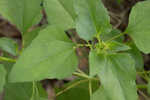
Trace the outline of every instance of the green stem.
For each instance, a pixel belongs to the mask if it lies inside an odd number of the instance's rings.
[[[89,92],[90,98],[92,95],[92,82],[93,81],[89,80]]]
[[[35,82],[33,80],[32,85],[32,95],[30,99],[30,100],[34,100],[35,90]]]
[[[77,69],[78,72],[88,77],[88,75],[86,73],[79,69]]]
[[[73,75],[76,76],[80,77],[90,80],[100,81],[99,80],[98,78],[92,78],[87,75],[82,74],[80,73],[74,72]]]
[[[32,84],[33,84],[32,87],[32,95],[30,99],[30,100],[34,100],[38,98],[39,98],[39,90],[37,84],[37,82],[33,81]]]
[[[88,79],[84,79],[86,80],[81,80],[69,86],[63,90],[57,93],[56,96],[58,96],[71,89],[82,83],[89,81]]]
[[[16,60],[14,59],[4,57],[0,56],[0,61],[4,61],[11,62],[16,62]]]
[[[89,75],[88,77],[87,75],[75,72],[72,74],[75,76],[83,77],[84,78],[89,79]]]
[[[149,77],[148,77],[144,75],[148,73],[143,72],[145,73],[141,73],[137,72],[137,74],[141,76],[141,77],[147,81],[149,81]]]
[[[140,85],[142,84],[136,86],[138,87],[136,88],[141,89],[146,89],[147,87],[147,85],[142,85],[144,84]]]
[[[144,71],[140,72],[136,72],[139,74],[146,74],[144,73],[149,74],[150,72],[150,71]]]

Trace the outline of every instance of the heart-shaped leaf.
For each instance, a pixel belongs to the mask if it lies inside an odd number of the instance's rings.
[[[130,35],[139,49],[145,53],[150,53],[150,45],[149,47],[150,39],[150,22],[149,18],[150,14],[149,11],[150,13],[150,2],[149,0],[147,1],[141,2],[135,5],[132,10],[130,15],[129,24],[129,25],[126,32]]]
[[[30,46],[27,47],[19,58],[16,63],[13,67],[12,71],[10,74],[10,81],[14,82],[33,81],[37,80],[41,80],[45,78],[56,78],[61,79],[71,76],[72,72],[73,72],[76,70],[77,66],[77,58],[75,53],[75,49],[73,47],[76,45],[72,43],[72,42],[62,30],[56,27],[52,26],[48,27],[44,30],[40,32],[38,36],[34,39]]]

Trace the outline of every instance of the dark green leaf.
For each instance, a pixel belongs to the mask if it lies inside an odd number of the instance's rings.
[[[75,53],[75,49],[73,47],[75,46],[67,36],[62,30],[53,26],[49,26],[51,27],[48,27],[44,30],[40,32],[38,36],[34,39],[30,46],[27,47],[19,58],[15,65],[13,67],[12,71],[10,75],[10,81],[15,82],[31,81],[36,80],[41,80],[45,78],[55,78],[62,79],[66,77],[71,76],[72,72],[73,72],[76,70],[77,66],[77,58]]]
[[[10,83],[6,85],[5,91],[5,95],[4,100],[30,100],[32,93],[32,84],[28,83],[24,83],[20,84],[21,83],[14,84],[10,84]]]
[[[74,87],[70,89],[62,94],[58,96],[57,95],[57,100],[90,100],[89,92],[88,87],[88,81],[84,81],[86,82],[81,83]],[[65,86],[66,88],[70,86],[71,85],[75,84],[77,81],[73,81],[75,82],[72,82],[68,84]],[[81,80],[79,81],[83,81],[85,80]],[[64,89],[60,90],[61,91]]]
[[[150,53],[150,45],[149,47],[150,39],[150,21],[149,19],[150,15],[149,11],[150,13],[150,2],[149,0],[147,1],[141,2],[135,5],[132,10],[130,16],[129,25],[127,29],[127,33],[131,36],[138,48],[145,53]]]
[[[18,46],[15,40],[14,40],[7,38],[0,38],[0,49],[9,53],[15,56],[17,56],[18,52],[17,49],[18,51]]]
[[[6,79],[6,71],[3,65],[1,63],[0,65],[0,93],[1,93],[5,84],[6,80],[5,77]]]
[[[101,1],[102,0],[75,0],[75,10],[77,15],[76,24],[77,33],[78,33],[80,37],[86,40],[91,40],[95,35],[95,34],[100,32],[103,33],[107,33],[111,31],[111,27],[109,18],[107,10],[104,7]]]
[[[39,22],[36,22],[35,23],[35,18],[36,20],[38,16],[39,18],[40,13],[41,6],[40,8],[40,6],[41,0],[18,0],[20,1],[16,0],[0,0],[0,12],[4,18],[8,19],[11,23],[16,25],[19,30],[20,28],[20,31],[24,33],[33,25],[37,23]],[[41,19],[37,20],[39,21]]]

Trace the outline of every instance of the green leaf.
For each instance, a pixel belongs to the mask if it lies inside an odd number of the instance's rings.
[[[109,18],[108,13],[106,9],[103,5],[101,1],[99,0],[75,0],[75,10],[77,15],[76,22],[76,26],[77,32],[81,38],[82,38],[86,40],[90,40],[94,37],[96,33],[100,32],[103,33],[107,33],[111,31],[111,27]]]
[[[42,28],[39,27],[39,28],[32,30],[34,31],[28,32],[25,34],[24,34],[23,39],[24,41],[22,42],[24,42],[23,46],[24,44],[24,48],[25,48],[31,44],[34,38],[38,35]]]
[[[144,69],[144,60],[142,54],[138,49],[135,44],[131,42],[132,43],[128,43],[128,45],[132,48],[128,51],[132,57],[135,61],[135,66],[136,70],[141,71]]]
[[[13,83],[9,83],[6,85],[5,92],[4,100],[47,100],[49,99],[44,98],[39,96],[38,99],[37,98],[35,99],[31,99],[31,98],[33,94],[32,84],[30,83],[17,83],[13,84],[15,83],[11,84]]]
[[[5,93],[4,100],[30,100],[32,93],[32,84],[28,83],[23,83],[19,84],[21,83],[17,83],[13,84],[15,83],[11,84],[10,83],[6,85],[5,89]]]
[[[0,93],[1,93],[5,84],[6,80],[5,77],[6,79],[6,70],[5,70],[3,65],[1,63],[0,66]]]
[[[72,13],[67,9],[69,8],[66,8],[66,4],[67,6],[70,5],[66,3],[69,3],[61,0],[44,0],[44,5],[47,15],[49,24],[52,25],[56,25],[65,30],[67,30],[74,27],[74,22],[72,17]],[[70,2],[72,1],[68,0],[70,4]]]
[[[137,100],[136,86],[135,82],[136,78],[136,72],[134,66],[134,61],[130,56],[129,54],[123,53],[118,54],[102,55],[105,56],[102,60],[102,57],[97,57],[100,55],[96,55],[93,53],[90,54],[93,56],[92,58],[89,59],[93,62],[93,64],[90,64],[90,69],[94,69],[97,65],[98,68],[96,69],[99,70],[95,73],[93,74],[97,74],[100,78],[101,83],[104,88],[105,93],[109,100]],[[95,60],[95,64],[94,66],[94,59],[98,60]],[[94,55],[96,57],[94,58]],[[99,64],[98,66],[98,62]],[[93,73],[92,71],[91,73]]]
[[[114,52],[125,51],[130,49],[130,47],[125,44],[115,41],[112,41],[107,44],[110,52]]]
[[[114,37],[118,36],[118,35],[122,33],[120,31],[116,29],[112,29],[111,32],[107,33],[104,33],[100,34],[100,36],[101,40],[106,41],[107,41],[113,38]],[[121,36],[115,39],[115,40],[119,42],[123,42],[124,38],[124,36]]]
[[[47,100],[49,99],[43,98],[42,97],[38,100]]]
[[[15,40],[9,39],[11,38],[7,38],[3,37],[5,38],[0,38],[0,49],[7,52],[8,53],[13,54],[11,55],[17,56],[18,54],[18,50],[17,52],[18,46]]]
[[[146,53],[150,53],[150,45],[149,47],[150,39],[150,22],[149,18],[150,14],[149,11],[150,13],[150,2],[149,0],[147,1],[141,2],[135,5],[132,10],[130,15],[129,24],[128,29],[127,27],[127,32],[132,38],[137,46],[142,52]]]
[[[89,57],[90,59],[89,58],[90,70],[90,76],[94,76],[98,74],[100,71],[102,67],[103,69],[103,65],[104,67],[106,63],[106,58],[104,54],[99,54],[99,55],[96,53],[97,52],[92,50],[90,53]]]
[[[76,17],[76,14],[74,10],[74,0],[58,0],[64,8],[69,14],[73,19],[74,21]]]
[[[16,0],[0,0],[0,12],[4,18],[8,19],[11,23],[16,25],[18,29],[20,29],[21,32],[25,33],[32,25],[36,24],[34,20],[38,17],[39,17],[40,13],[41,6],[40,8],[40,6],[41,0],[18,0],[20,1]]]
[[[75,53],[75,49],[73,47],[76,45],[72,43],[72,42],[62,30],[56,27],[52,26],[48,27],[44,30],[40,32],[38,36],[34,39],[30,46],[29,46],[24,50],[22,54],[19,58],[16,63],[13,67],[12,71],[10,74],[10,78],[9,76],[10,81],[15,82],[31,81],[40,80],[47,78],[55,78],[62,79],[71,76],[74,71],[76,70],[77,66],[77,58]]]

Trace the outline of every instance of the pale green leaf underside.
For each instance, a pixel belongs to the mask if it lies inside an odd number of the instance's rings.
[[[97,91],[92,94],[94,95],[92,95],[90,100],[109,100],[105,94],[104,90],[105,89],[101,86]]]
[[[89,57],[90,71],[90,75],[91,77],[97,75],[100,71],[102,67],[103,69],[103,65],[104,67],[106,63],[106,56],[105,58],[104,54],[99,54],[99,55],[95,52],[97,51],[91,51]]]
[[[150,44],[149,46],[150,40],[150,18],[149,20],[150,14],[150,2],[149,0],[147,1],[141,2],[135,5],[132,10],[130,15],[129,24],[129,25],[127,29],[128,34],[130,35],[139,49],[145,53],[150,53]]]
[[[75,0],[74,3],[75,1],[74,7],[75,5],[75,11],[77,15],[76,22],[76,28],[78,33],[80,37],[86,40],[91,40],[94,36],[96,33],[100,32],[105,33],[109,33],[111,29],[110,21],[109,18],[107,10],[104,7],[101,1],[99,0]]]
[[[77,58],[75,52],[75,51],[73,48],[74,44],[72,43],[71,42],[64,32],[58,28],[54,27],[55,26],[51,26],[49,27],[48,27],[44,30],[39,33],[39,34],[33,41],[29,47],[27,47],[19,58],[15,65],[14,65],[11,73],[9,79],[13,82],[30,81],[37,80],[41,80],[47,78],[55,78],[62,79],[71,76],[72,72],[74,72],[77,66]]]
[[[39,17],[40,13],[41,6],[40,8],[40,6],[41,0],[0,0],[0,12],[4,18],[8,19],[11,23],[16,25],[18,29],[20,29],[21,32],[26,32],[28,28],[29,28],[36,23],[35,22],[34,20],[37,18],[35,17]]]
[[[52,25],[56,25],[65,30],[67,30],[74,27],[74,23],[72,15],[70,11],[68,11],[68,8],[64,7],[68,5],[66,3],[68,2],[63,2],[60,0],[44,0],[44,5],[47,15],[49,24]],[[70,3],[70,0],[69,1]]]
[[[11,54],[15,56],[17,56],[17,51],[18,47],[16,41],[8,38],[0,38],[0,49]]]
[[[0,93],[1,93],[5,84],[6,80],[5,81],[6,75],[6,70],[5,70],[3,65],[1,63],[0,66]]]
[[[106,56],[98,55],[94,55],[96,54],[95,52],[91,52],[90,56],[91,55],[92,57],[90,58],[91,62],[90,67],[91,75],[96,75],[97,73],[100,78],[101,83],[104,88],[105,93],[109,99],[110,100],[137,100],[136,86],[135,82],[136,76],[136,72],[134,66],[134,62],[132,58],[127,54],[113,54]],[[99,71],[94,72],[95,69]],[[95,56],[95,59],[94,57]]]

